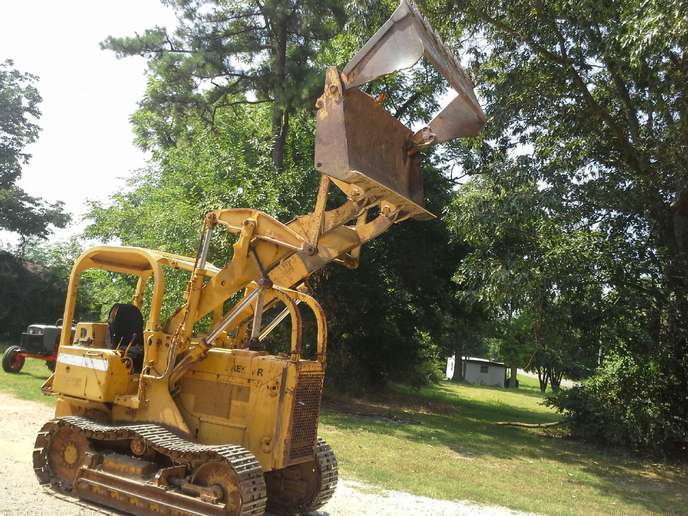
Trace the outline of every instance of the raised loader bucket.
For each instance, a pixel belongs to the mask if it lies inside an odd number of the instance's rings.
[[[315,159],[316,167],[320,172],[333,178],[340,187],[349,193],[352,184],[360,190],[362,195],[383,200],[397,207],[403,215],[418,218],[429,218],[434,216],[423,208],[423,185],[417,151],[432,144],[444,142],[460,137],[477,135],[485,122],[485,116],[474,94],[472,82],[460,65],[410,0],[402,0],[390,18],[349,62],[341,74],[333,67],[327,71],[324,93],[317,104]],[[361,91],[358,87],[377,78],[413,66],[423,55],[444,76],[458,95],[427,126],[415,133],[383,108],[375,99]]]

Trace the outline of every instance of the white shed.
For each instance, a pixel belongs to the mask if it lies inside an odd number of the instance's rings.
[[[471,384],[504,387],[506,379],[506,368],[505,364],[482,358],[472,357],[462,357],[461,364],[463,368],[463,376],[465,381]],[[449,357],[447,364],[446,376],[450,379],[453,377],[455,367],[457,366],[455,357]]]

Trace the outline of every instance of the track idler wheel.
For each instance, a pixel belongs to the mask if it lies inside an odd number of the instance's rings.
[[[338,478],[337,462],[334,453],[329,445],[323,439],[318,439],[314,452],[314,457],[312,461],[269,472],[265,475],[268,497],[267,507],[268,511],[279,515],[311,513],[326,504],[334,493]]]
[[[51,483],[61,491],[71,491],[80,468],[88,462],[92,449],[86,436],[78,429],[67,426],[61,426],[50,421],[42,428],[37,437],[34,452],[34,468],[41,483]]]

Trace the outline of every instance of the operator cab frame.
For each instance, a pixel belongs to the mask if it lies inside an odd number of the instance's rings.
[[[103,402],[118,402],[118,398],[137,395],[140,363],[155,357],[140,357],[138,367],[134,367],[134,359],[127,356],[135,335],[127,337],[128,342],[113,342],[108,337],[108,322],[96,322],[78,321],[73,336],[66,332],[61,335],[56,374],[52,383],[52,391],[61,395]],[[76,261],[71,271],[63,318],[66,321],[73,321],[75,313],[78,289],[83,273],[92,269],[137,276],[137,281],[132,303],[114,305],[120,307],[125,306],[131,314],[141,310],[145,292],[149,279],[153,279],[150,308],[144,322],[143,335],[135,337],[141,344],[141,354],[150,355],[148,347],[145,343],[165,336],[160,317],[165,287],[165,276],[163,266],[192,272],[195,264],[194,258],[134,247],[99,246],[84,252]],[[202,272],[207,276],[213,276],[220,270],[208,263]]]

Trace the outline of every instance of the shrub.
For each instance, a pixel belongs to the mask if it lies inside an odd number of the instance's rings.
[[[546,403],[565,415],[574,436],[595,442],[629,447],[636,449],[670,452],[678,451],[685,453],[688,449],[688,422],[672,415],[669,401],[664,398],[668,390],[659,367],[653,362],[640,363],[630,356],[613,355],[607,358],[595,374],[581,385],[549,396]]]

